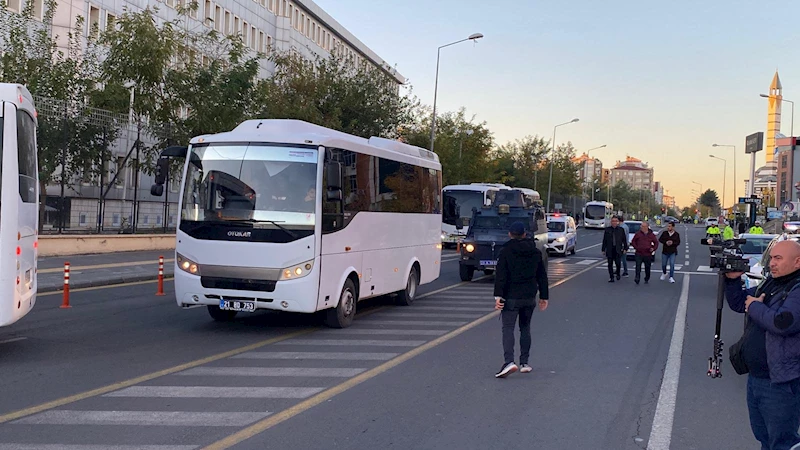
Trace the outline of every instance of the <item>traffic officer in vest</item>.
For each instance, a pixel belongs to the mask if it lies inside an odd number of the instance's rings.
[[[716,225],[711,225],[711,226],[707,228],[707,235],[711,237],[711,236],[716,237],[720,235],[720,230],[718,226]]]
[[[723,231],[723,239],[727,241],[728,240],[733,240],[734,238],[734,231],[730,224],[730,222],[726,222]]]
[[[750,228],[749,233],[752,234],[764,234],[763,228],[761,227],[761,223],[760,221],[756,221],[754,226]]]

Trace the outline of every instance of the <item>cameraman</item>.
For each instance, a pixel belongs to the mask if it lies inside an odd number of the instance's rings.
[[[749,372],[747,384],[747,402],[752,432],[765,450],[787,450],[800,441],[798,430],[800,426],[800,288],[800,253],[800,244],[792,239],[776,243],[770,251],[770,275],[758,288],[742,289],[741,272],[726,273],[725,293],[728,304],[733,311],[746,314],[746,327],[741,342],[741,358]]]

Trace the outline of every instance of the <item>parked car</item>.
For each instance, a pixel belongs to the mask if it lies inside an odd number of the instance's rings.
[[[626,254],[626,259],[631,260],[635,260],[635,251],[630,244],[636,232],[640,230],[642,222],[640,221],[630,221],[626,220],[622,225],[627,228],[628,240],[629,245],[628,250]]]
[[[783,227],[784,232],[789,233],[796,233],[800,232],[800,221],[787,221],[789,222],[784,222]]]
[[[577,244],[577,229],[575,221],[572,217],[558,214],[547,215],[548,238],[548,242],[546,246],[548,253],[552,253],[561,254],[565,256],[570,253],[575,255]]]
[[[718,220],[718,218],[714,217],[707,217],[709,218],[705,219],[705,225],[708,227],[712,225],[719,225]]]
[[[800,241],[800,234],[796,234],[786,233],[778,235],[773,234],[769,235],[754,235],[746,233],[740,236],[749,241],[741,246],[744,256],[749,258],[750,264],[750,269],[748,273],[755,276],[751,276],[743,275],[743,279],[747,288],[758,286],[762,280],[756,277],[757,276],[766,277],[769,273],[769,253],[774,245],[778,242],[789,239]],[[769,241],[760,256],[744,253],[746,251],[753,251],[757,249],[745,249],[752,240],[755,245],[762,245],[762,242],[756,242],[756,238],[769,237]]]
[[[676,218],[672,216],[666,216],[663,221],[664,224],[670,223],[677,224],[681,222]]]

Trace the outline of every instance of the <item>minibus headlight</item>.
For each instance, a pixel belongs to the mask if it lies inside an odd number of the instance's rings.
[[[279,280],[287,280],[301,278],[308,275],[312,271],[314,259],[297,265],[286,268],[282,270]]]
[[[180,254],[177,254],[176,261],[179,268],[185,272],[190,274],[200,276],[199,265],[195,262],[191,260]]]

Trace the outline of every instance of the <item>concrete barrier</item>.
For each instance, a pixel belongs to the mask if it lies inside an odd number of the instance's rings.
[[[145,235],[39,235],[39,256],[43,257],[88,254],[109,253],[131,251],[162,250],[175,249],[176,238],[174,234],[147,234]]]

